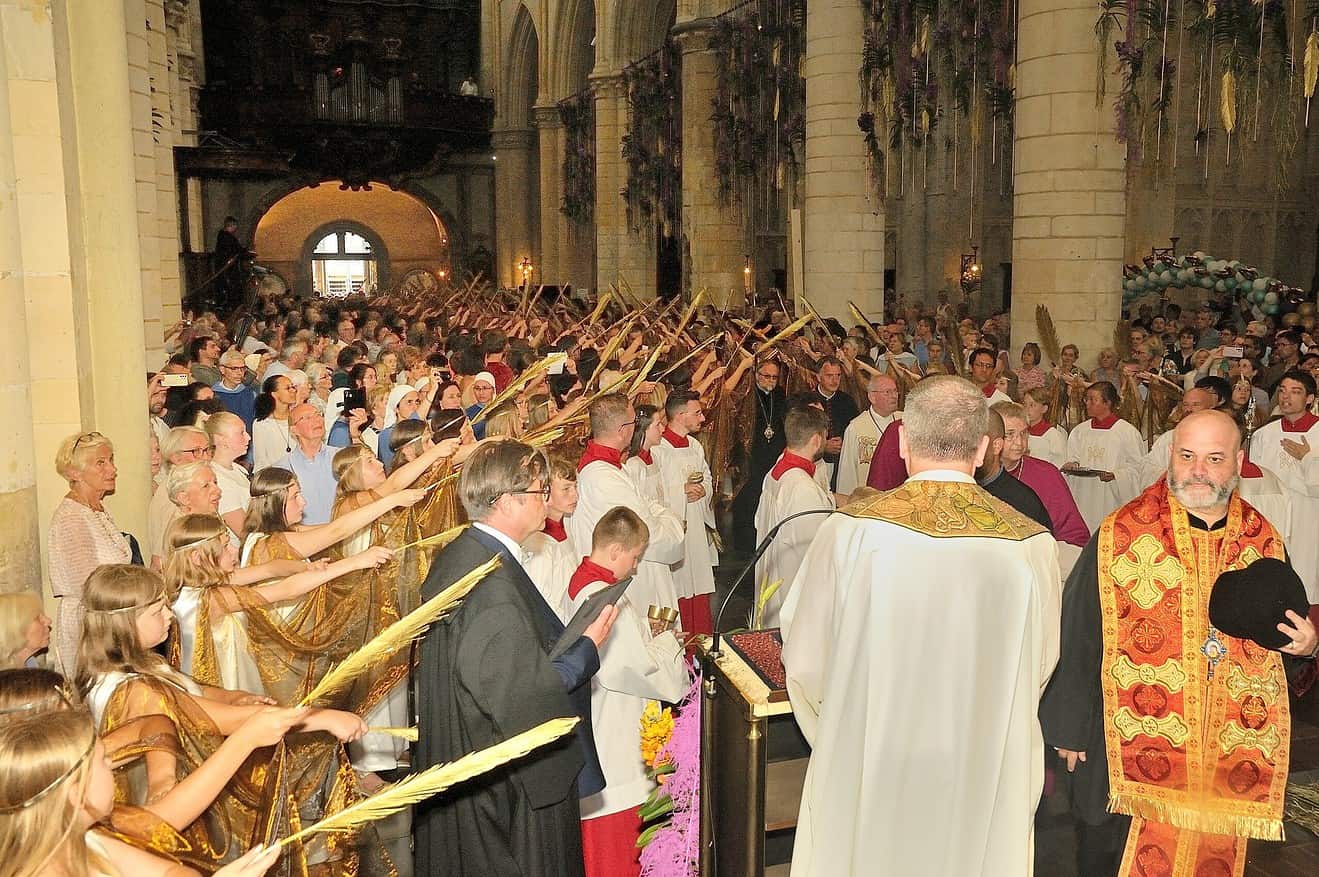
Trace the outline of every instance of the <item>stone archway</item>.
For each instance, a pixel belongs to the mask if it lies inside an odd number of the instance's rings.
[[[507,287],[515,284],[515,266],[526,258],[539,267],[540,171],[532,119],[534,106],[540,87],[540,42],[535,23],[527,6],[520,4],[514,17],[503,65],[498,113],[492,139],[495,153],[496,245],[494,272],[498,283]]]

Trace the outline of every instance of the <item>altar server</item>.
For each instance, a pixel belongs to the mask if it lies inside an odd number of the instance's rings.
[[[1148,449],[1141,434],[1133,425],[1117,416],[1114,411],[1118,403],[1117,391],[1111,383],[1100,381],[1090,386],[1085,393],[1086,412],[1089,418],[1076,426],[1068,437],[1066,454],[1067,460],[1060,468],[1068,478],[1068,484],[1089,529],[1094,532],[1106,516],[1135,495],[1137,489],[1128,486],[1128,479],[1118,480],[1116,472],[1136,466]]]
[[[713,570],[718,558],[706,530],[716,527],[712,504],[713,480],[702,445],[692,437],[706,421],[699,395],[692,392],[679,392],[669,396],[664,407],[669,424],[653,452],[660,471],[663,496],[671,512],[685,523],[684,556],[672,568],[684,630],[690,633],[712,633],[710,601],[714,588]]]

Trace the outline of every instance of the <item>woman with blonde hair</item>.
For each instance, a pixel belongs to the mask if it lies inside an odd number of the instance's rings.
[[[7,717],[0,725],[0,877],[154,877],[188,877],[201,872],[126,843],[118,829],[105,823],[115,808],[115,780],[102,743],[97,739],[90,716],[84,710],[64,709]],[[279,859],[280,847],[255,849],[215,873],[217,877],[260,877]]]
[[[258,568],[238,568],[238,547],[221,518],[207,514],[187,514],[173,521],[166,535],[167,558],[164,573],[178,627],[177,659],[171,647],[171,663],[186,674],[233,689],[260,690],[263,683],[251,664],[244,621],[237,616],[254,607],[266,609],[293,601],[325,583],[353,571],[378,567],[393,557],[390,550],[378,547],[339,561],[303,564],[297,573],[274,580],[262,571],[257,579],[249,573]]]
[[[48,565],[53,596],[59,601],[55,627],[55,655],[57,667],[67,676],[72,676],[82,621],[81,598],[83,583],[95,568],[106,563],[128,563],[134,559],[131,537],[121,531],[104,507],[103,499],[115,491],[117,474],[112,442],[98,431],[70,435],[61,444],[55,456],[55,469],[68,482],[69,490],[55,508],[48,534]]]
[[[50,645],[52,622],[45,614],[40,595],[29,590],[11,593],[0,594],[0,669],[5,669],[32,666],[36,655],[48,649]]]
[[[120,798],[143,807],[178,789],[187,789],[195,807],[206,797],[190,786],[215,790],[214,773],[226,774],[223,784],[181,829],[195,851],[219,863],[236,858],[240,846],[254,841],[273,819],[282,832],[292,815],[280,806],[269,812],[261,804],[268,796],[267,782],[286,781],[287,788],[275,791],[277,800],[294,800],[303,825],[321,819],[326,809],[352,802],[355,790],[343,775],[343,747],[313,736],[283,741],[283,749],[254,756],[254,751],[282,738],[284,729],[327,732],[342,743],[360,738],[367,727],[352,713],[321,709],[276,710],[279,720],[260,724],[260,733],[241,733],[242,726],[269,709],[269,699],[203,684],[173,669],[153,650],[167,639],[173,617],[164,578],[148,569],[123,565],[98,567],[85,585],[86,618],[80,645],[78,686],[101,735],[108,735],[147,716],[162,716],[174,724],[175,733],[162,740],[144,734],[127,748],[142,755],[119,768]],[[270,773],[275,758],[281,759],[283,775]],[[224,746],[229,737],[241,735],[240,745]],[[211,780],[189,784],[189,778],[198,775]]]

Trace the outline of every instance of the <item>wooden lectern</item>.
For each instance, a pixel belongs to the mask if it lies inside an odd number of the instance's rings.
[[[795,723],[784,685],[778,629],[721,636],[718,656],[711,653],[707,637],[701,651],[702,670],[701,851],[700,870],[702,877],[786,877],[809,750]]]

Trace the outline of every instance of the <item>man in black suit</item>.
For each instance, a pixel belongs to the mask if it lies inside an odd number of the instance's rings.
[[[825,356],[818,363],[816,395],[830,422],[823,459],[829,466],[831,491],[837,489],[837,471],[844,433],[847,427],[860,413],[857,403],[850,395],[840,389],[843,370],[841,361],[833,356]]]
[[[463,877],[583,875],[578,799],[599,792],[605,786],[591,730],[590,680],[599,668],[598,648],[607,636],[618,610],[610,606],[559,659],[548,655],[565,628],[523,570],[520,543],[544,525],[549,470],[543,454],[523,444],[507,440],[483,445],[464,464],[457,490],[472,525],[437,555],[421,594],[426,600],[496,554],[502,564],[479,584],[450,618],[433,626],[423,640],[417,678],[419,719],[418,769],[427,768],[499,742],[550,719],[575,715],[581,718],[574,734],[418,807],[415,816],[416,872]]]

